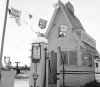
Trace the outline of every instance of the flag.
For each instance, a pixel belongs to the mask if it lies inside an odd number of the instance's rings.
[[[15,18],[15,22],[19,25],[17,26],[21,26],[20,18],[21,16],[21,11],[18,10],[11,7],[11,9],[9,9],[9,12],[10,18]]]
[[[11,13],[11,9],[7,9],[9,10],[9,16]]]
[[[19,25],[17,26],[21,26],[22,25],[20,19],[21,18],[15,18],[15,22]]]
[[[45,29],[46,27],[47,21],[43,19],[40,18],[39,21],[38,25],[41,29]]]
[[[18,10],[11,7],[11,9],[9,9],[9,14],[11,18],[16,18],[16,17],[20,18],[21,14],[21,11]]]
[[[30,13],[29,16],[30,19],[33,17]]]

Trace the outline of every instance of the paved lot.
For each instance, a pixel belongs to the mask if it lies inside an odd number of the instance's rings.
[[[15,87],[29,87],[29,79],[15,79],[14,86]]]
[[[29,79],[15,79],[14,87],[29,87]],[[91,84],[84,86],[87,87],[100,87],[100,74],[97,74],[95,75],[97,82],[95,82]]]

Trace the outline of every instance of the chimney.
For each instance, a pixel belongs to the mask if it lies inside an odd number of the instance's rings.
[[[73,15],[74,13],[74,8],[72,4],[68,1],[68,3],[66,3],[66,5],[69,10]]]

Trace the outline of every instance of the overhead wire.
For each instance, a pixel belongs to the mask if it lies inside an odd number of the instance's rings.
[[[29,51],[31,50],[31,48],[29,49],[30,48],[25,48],[16,46],[12,46],[8,45],[6,47],[14,48],[21,49]]]
[[[26,45],[28,45],[32,43],[33,42],[27,41],[6,41],[6,43],[11,43],[19,45],[25,44],[24,45],[28,44]]]

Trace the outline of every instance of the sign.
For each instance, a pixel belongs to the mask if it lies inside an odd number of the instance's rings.
[[[67,28],[67,26],[61,25],[61,30],[62,32],[66,32]]]
[[[46,27],[47,21],[43,19],[40,18],[38,25],[41,29],[45,29]]]
[[[93,47],[96,47],[96,41],[94,39],[84,32],[82,32],[82,40]]]
[[[66,33],[67,27],[68,26],[61,25],[59,29],[61,29],[59,31],[59,35],[60,37],[64,37]]]

